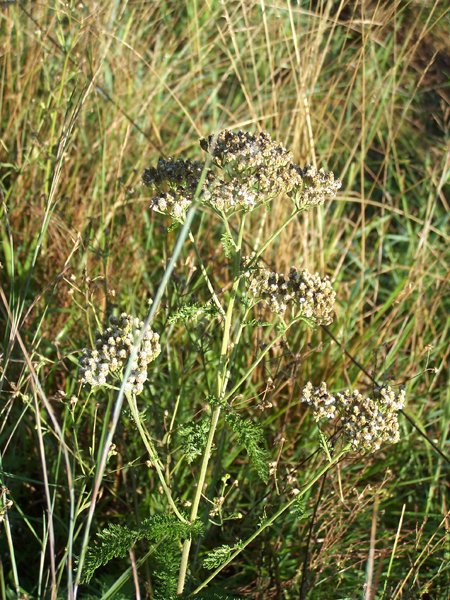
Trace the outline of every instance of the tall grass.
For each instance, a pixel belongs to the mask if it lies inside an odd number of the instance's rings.
[[[299,390],[306,379],[325,380],[339,388],[349,385],[372,386],[369,376],[406,385],[409,401],[405,412],[441,451],[448,454],[449,401],[446,383],[448,352],[448,199],[448,11],[444,2],[196,2],[90,2],[6,3],[1,7],[0,280],[1,368],[0,472],[2,484],[1,597],[66,597],[71,556],[79,556],[102,442],[107,434],[110,412],[107,403],[80,390],[77,375],[79,354],[115,306],[143,315],[162,279],[178,235],[147,210],[149,197],[139,180],[144,169],[162,156],[195,155],[197,138],[222,128],[266,130],[292,150],[299,164],[310,162],[334,171],[344,183],[337,201],[292,223],[264,259],[277,270],[287,270],[295,256],[297,265],[329,274],[335,281],[339,303],[331,337],[325,332],[294,335],[260,366],[260,376],[274,380],[266,394],[273,408],[254,415],[264,423],[278,479],[294,472],[305,483],[316,468],[315,459],[304,462],[317,445],[314,425],[298,402]],[[449,588],[448,501],[446,497],[448,463],[404,417],[401,443],[327,475],[310,493],[303,519],[291,514],[249,546],[217,579],[217,589],[248,598],[445,598]],[[218,341],[214,329],[190,324],[182,331],[169,325],[166,316],[202,292],[199,264],[191,244],[184,245],[166,290],[159,326],[166,344],[147,393],[146,423],[176,480],[177,496],[186,501],[193,497],[196,465],[176,464],[170,440],[180,425],[202,409],[209,390],[200,351]],[[124,408],[99,491],[92,533],[112,522],[135,526],[164,506],[155,474],[145,466],[147,456],[128,411]],[[128,557],[98,571],[82,597],[151,597],[162,566],[145,558],[146,549],[138,545]],[[244,495],[231,494],[245,516],[211,532],[206,545],[232,544],[251,533],[268,506],[268,489],[255,479],[239,451],[222,459],[222,468],[246,486]],[[209,277],[226,288],[231,279],[211,234],[215,226],[204,214],[194,220],[195,237]],[[289,208],[280,201],[262,222],[250,216],[255,238],[266,239],[288,215]],[[248,362],[257,354],[259,340],[248,339]],[[194,572],[201,573],[201,558],[194,547]],[[246,397],[261,393],[254,380]]]

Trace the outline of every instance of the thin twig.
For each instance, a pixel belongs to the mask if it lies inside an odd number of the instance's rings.
[[[303,565],[301,581],[300,588],[299,600],[304,600],[306,597],[308,581],[308,567],[309,549],[311,541],[313,531],[319,506],[322,499],[323,493],[328,472],[326,472],[322,478],[316,503],[315,504],[308,532],[306,543],[305,552],[305,556],[303,561]]]

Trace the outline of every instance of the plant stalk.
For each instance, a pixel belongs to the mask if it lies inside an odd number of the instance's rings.
[[[240,224],[234,264],[234,280],[230,299],[225,317],[224,330],[219,361],[219,367],[217,381],[217,397],[220,401],[225,391],[224,387],[227,379],[227,369],[228,363],[227,358],[229,349],[230,335],[233,318],[233,310],[240,282],[239,271],[242,244],[245,221],[245,212]],[[190,523],[194,522],[197,517],[203,489],[205,481],[213,443],[221,411],[220,405],[215,407],[212,413],[210,425],[207,441],[203,455],[200,473],[190,515]],[[182,594],[184,589],[192,540],[193,539],[189,538],[184,541],[180,566],[177,590],[177,594]]]
[[[243,542],[239,546],[235,551],[231,553],[227,560],[210,574],[207,579],[194,590],[190,596],[194,596],[207,586],[227,565],[231,562],[252,542],[266,529],[270,526],[285,512],[291,507],[298,498],[303,496],[330,468],[339,462],[339,461],[350,448],[347,446],[335,456],[332,461],[327,463],[305,486],[302,491],[285,504],[259,527],[256,531]]]
[[[151,440],[141,422],[135,396],[126,392],[126,395],[132,415],[145,446],[150,456],[151,461],[158,475],[162,487],[165,493],[170,506],[178,518],[185,523],[186,521],[185,517],[180,513],[173,499],[171,491],[166,482],[162,468],[159,462],[159,458]]]

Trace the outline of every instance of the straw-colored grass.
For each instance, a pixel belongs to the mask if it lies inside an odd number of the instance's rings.
[[[149,194],[140,182],[142,171],[161,156],[197,156],[197,138],[225,128],[267,131],[293,151],[297,161],[331,169],[344,183],[336,201],[295,221],[264,258],[274,268],[285,271],[292,264],[331,275],[338,295],[337,317],[330,330],[338,343],[324,331],[295,334],[260,367],[259,381],[272,377],[271,409],[254,415],[263,424],[280,481],[293,469],[301,484],[315,468],[314,461],[302,462],[317,445],[314,423],[297,401],[303,382],[326,380],[338,390],[350,384],[370,390],[372,383],[361,366],[377,380],[405,384],[408,399],[400,443],[332,472],[311,491],[302,520],[291,516],[268,530],[217,578],[217,589],[245,598],[371,599],[446,598],[450,583],[448,529],[448,463],[417,429],[448,455],[449,402],[446,384],[448,353],[448,186],[448,10],[445,2],[350,2],[214,1],[107,1],[1,3],[0,106],[0,328],[3,344],[0,367],[0,475],[2,488],[0,574],[0,597],[63,598],[67,593],[67,552],[79,556],[100,446],[107,429],[108,410],[100,395],[90,398],[77,382],[79,350],[87,345],[113,306],[143,315],[162,278],[178,232],[167,232],[165,220],[148,210]],[[166,322],[170,312],[202,291],[196,254],[186,242],[164,297],[159,329],[165,346],[146,394],[146,422],[171,470],[175,446],[169,446],[171,419],[177,407],[175,428],[203,409],[208,391],[201,349],[214,344],[215,328],[174,328]],[[164,506],[155,475],[148,475],[147,454],[126,409],[117,431],[94,515],[93,533],[112,523],[135,525]],[[220,467],[241,482],[229,499],[245,516],[209,532],[206,547],[233,544],[253,531],[267,507],[268,489],[248,469],[244,455],[223,456]],[[147,549],[138,545],[130,555],[99,570],[80,598],[152,597],[159,565],[141,560]],[[193,224],[199,249],[212,281],[226,289],[229,279],[215,224],[205,212]],[[249,216],[255,237],[266,238],[287,216],[290,207],[279,201],[262,223],[259,215]],[[191,499],[197,466],[175,465],[176,494],[183,500]],[[202,580],[201,559],[194,550],[193,573]],[[252,339],[244,361],[254,358],[259,340]],[[245,398],[261,392],[254,377]],[[75,518],[70,532],[70,490],[73,494]]]

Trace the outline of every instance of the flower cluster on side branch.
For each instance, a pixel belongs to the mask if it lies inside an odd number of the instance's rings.
[[[110,383],[115,379],[121,379],[125,368],[131,355],[133,346],[139,344],[136,355],[131,365],[131,371],[126,384],[126,389],[137,395],[143,391],[144,384],[147,379],[147,372],[148,364],[158,356],[160,352],[159,334],[148,328],[142,336],[144,322],[123,312],[118,318],[114,317],[110,319],[111,325],[101,334],[97,336],[94,349],[86,348],[80,360],[81,370],[80,374],[82,383],[87,383],[94,387]]]
[[[356,451],[373,452],[379,449],[383,443],[395,443],[399,441],[399,434],[398,411],[402,409],[405,403],[405,390],[395,391],[391,386],[383,386],[375,390],[373,398],[364,396],[357,390],[345,390],[334,395],[329,392],[326,383],[322,382],[317,388],[309,381],[304,387],[301,394],[301,401],[313,407],[313,416],[315,420],[340,418],[345,436]]]
[[[322,277],[317,273],[312,274],[306,269],[298,270],[292,266],[287,277],[283,274],[276,273],[262,267],[258,267],[248,272],[248,291],[257,300],[262,300],[266,302],[272,312],[283,314],[289,306],[295,307],[298,313],[318,325],[322,324],[326,325],[332,323],[336,295],[328,276]]]

